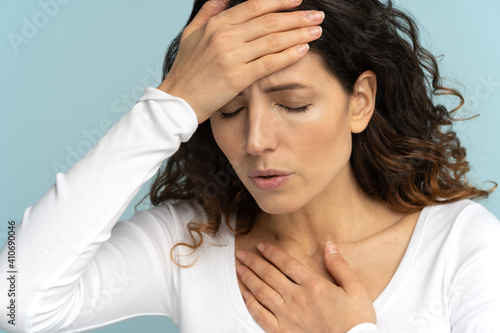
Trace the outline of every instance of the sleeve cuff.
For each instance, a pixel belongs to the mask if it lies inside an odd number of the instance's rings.
[[[349,330],[347,333],[377,333],[378,331],[377,327],[375,324],[371,323],[364,323],[356,326]]]
[[[152,100],[158,101],[163,100],[167,100],[171,102],[175,102],[178,106],[178,110],[183,110],[174,118],[179,121],[185,129],[185,131],[190,133],[190,135],[181,135],[182,139],[182,142],[186,142],[190,138],[192,133],[197,129],[198,125],[198,119],[195,112],[192,108],[186,101],[181,98],[173,96],[159,89],[152,87],[147,87],[142,96],[137,102]],[[171,103],[171,107],[173,106]]]

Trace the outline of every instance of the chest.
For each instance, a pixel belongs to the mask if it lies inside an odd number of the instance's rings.
[[[416,221],[409,221],[406,225],[391,232],[374,238],[368,242],[361,244],[337,244],[342,255],[356,275],[365,287],[373,303],[389,283],[396,272],[404,256],[412,235]],[[322,254],[315,257],[295,257],[302,263],[306,269],[327,279],[334,283],[334,280],[325,265]],[[241,249],[249,250],[255,253],[258,253],[256,246],[258,242],[244,237],[236,237],[235,242],[235,253]],[[241,294],[248,290],[244,284],[238,278],[238,283]],[[235,255],[234,259],[236,266],[242,265]]]

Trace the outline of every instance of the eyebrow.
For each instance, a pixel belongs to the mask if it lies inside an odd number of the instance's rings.
[[[272,86],[265,89],[264,88],[264,93],[270,93],[279,91],[290,90],[300,89],[309,88],[299,83],[287,83],[287,84]],[[240,92],[238,95],[238,96],[242,96],[244,92]]]

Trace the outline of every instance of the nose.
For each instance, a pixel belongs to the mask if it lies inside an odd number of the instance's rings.
[[[247,138],[246,147],[247,153],[251,155],[260,155],[267,151],[273,151],[277,148],[278,140],[275,125],[277,121],[273,116],[272,110],[271,110],[265,106],[259,106],[249,106],[247,114],[247,123],[246,134]]]

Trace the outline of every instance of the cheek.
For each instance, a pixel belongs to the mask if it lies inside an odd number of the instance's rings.
[[[216,120],[210,119],[211,126],[213,135],[216,142],[219,147],[231,163],[234,169],[237,169],[238,162],[240,158],[244,153],[244,142],[241,132],[237,123],[233,121],[226,121]],[[216,113],[213,117],[217,116]]]
[[[342,117],[344,118],[340,119],[328,129],[326,131],[325,135],[325,139],[322,146],[325,152],[325,161],[328,157],[330,163],[344,163],[350,158],[351,148],[351,140],[352,140],[350,128],[350,124],[347,120],[347,118]]]
[[[351,139],[350,124],[345,114],[344,110],[335,110],[335,116],[326,116],[316,120],[308,126],[304,126],[304,130],[295,133],[293,145],[296,149],[297,155],[301,157],[301,160],[307,170],[315,170],[310,174],[317,174],[314,176],[320,176],[321,174],[328,173],[334,169],[337,171],[349,160],[351,151]]]

